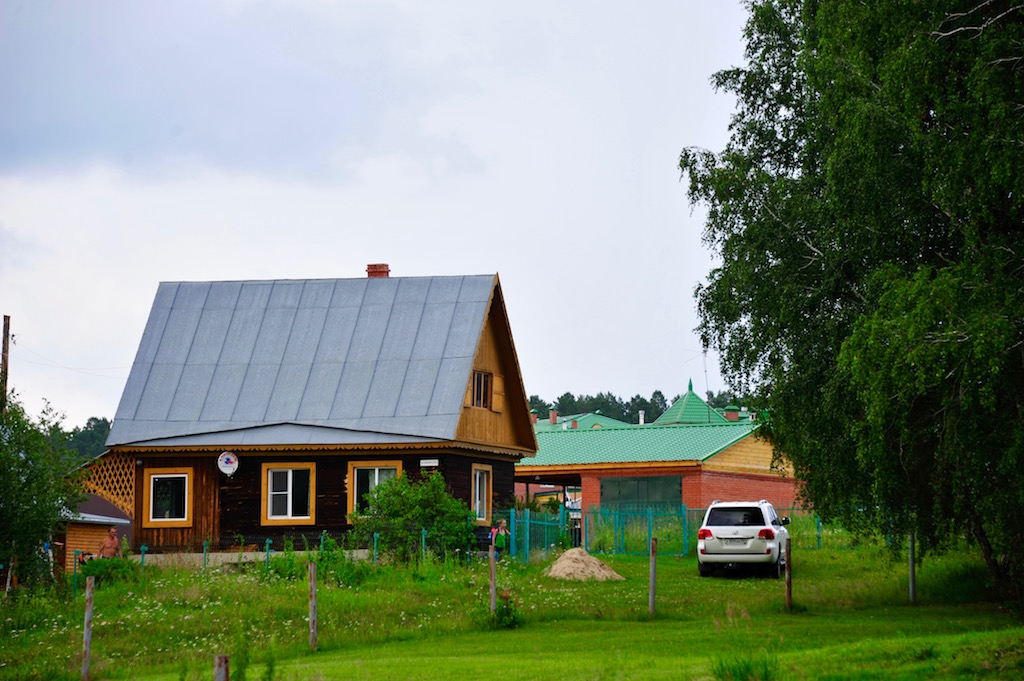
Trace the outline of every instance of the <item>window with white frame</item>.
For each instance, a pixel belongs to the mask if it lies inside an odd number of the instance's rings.
[[[262,482],[263,492],[261,502],[263,524],[313,524],[315,520],[315,465],[311,463],[264,463],[262,467],[263,478]]]
[[[492,485],[492,467],[484,464],[474,464],[472,471],[473,488],[472,493],[472,508],[477,521],[483,523],[489,523],[491,507]]]
[[[364,512],[368,504],[368,496],[372,490],[382,483],[394,478],[402,472],[402,466],[400,461],[385,461],[383,462],[353,462],[349,464],[349,512]]]
[[[156,468],[146,470],[144,474],[143,501],[145,512],[143,527],[191,527],[192,468]]]

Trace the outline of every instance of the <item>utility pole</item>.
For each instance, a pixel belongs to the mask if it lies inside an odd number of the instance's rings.
[[[4,314],[3,321],[2,355],[0,355],[0,417],[6,416],[7,400],[7,379],[8,373],[9,351],[10,316]]]

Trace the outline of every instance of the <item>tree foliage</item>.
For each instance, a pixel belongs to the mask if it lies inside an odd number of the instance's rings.
[[[549,406],[562,415],[569,415],[600,412],[605,416],[629,423],[638,423],[640,411],[644,412],[645,422],[650,423],[666,411],[670,405],[661,390],[655,390],[649,399],[638,394],[626,401],[609,392],[599,393],[595,396],[587,395],[574,396],[571,392],[564,393]],[[540,418],[549,413],[547,409],[542,411],[539,406],[549,404],[532,395],[530,399],[531,408],[536,409]]]
[[[680,154],[691,200],[708,205],[705,240],[723,259],[696,292],[704,343],[719,350],[727,380],[743,395],[752,385],[777,451],[792,461],[806,500],[826,517],[904,537],[913,531],[924,550],[941,550],[958,528],[966,528],[981,548],[994,577],[1020,596],[1024,565],[1024,391],[1024,105],[1024,6],[1001,0],[865,3],[853,0],[760,0],[748,3],[750,15],[745,31],[747,66],[716,73],[715,85],[738,96],[729,143],[720,154],[690,147]]]
[[[90,417],[84,427],[76,427],[69,433],[69,446],[78,452],[80,460],[88,461],[101,455],[106,451],[105,443],[110,431],[111,423],[107,418]]]
[[[465,550],[474,539],[470,524],[470,511],[466,502],[454,498],[448,491],[443,476],[437,472],[432,472],[413,483],[403,474],[377,485],[368,495],[368,504],[365,511],[353,513],[350,517],[353,523],[352,533],[357,541],[372,545],[374,534],[378,533],[378,548],[391,555],[399,562],[414,561],[420,555],[423,529],[427,530],[427,546],[435,555],[445,556],[456,550]]]
[[[38,420],[32,420],[12,392],[9,396],[6,411],[0,419],[0,519],[0,562],[6,565],[16,564],[16,571],[23,583],[30,584],[50,574],[42,568],[42,544],[50,539],[63,521],[65,512],[76,508],[82,497],[80,489],[80,474],[74,470],[77,463],[76,453],[67,447],[66,436],[61,429],[60,419],[47,404]]]

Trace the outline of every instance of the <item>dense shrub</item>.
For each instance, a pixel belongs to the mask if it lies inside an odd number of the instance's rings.
[[[470,528],[470,512],[465,502],[456,499],[448,493],[443,476],[436,472],[425,475],[419,482],[411,483],[404,474],[376,486],[369,494],[368,505],[364,513],[354,513],[350,516],[354,526],[352,531],[354,539],[365,545],[372,545],[374,533],[378,533],[378,549],[387,553],[398,562],[408,562],[420,556],[423,529],[427,530],[427,549],[441,557],[466,549],[474,537]]]
[[[135,583],[139,581],[141,576],[141,565],[128,558],[115,557],[89,560],[80,566],[79,571],[82,575],[95,577],[97,587],[102,584],[108,584],[120,582],[127,583]]]

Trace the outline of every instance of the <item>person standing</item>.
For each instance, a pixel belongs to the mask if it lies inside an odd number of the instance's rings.
[[[116,527],[110,527],[106,537],[105,536],[99,549],[99,556],[102,558],[122,557],[121,546],[118,536]]]
[[[509,533],[506,520],[501,518],[497,526],[493,527],[491,531],[491,542],[495,550],[495,560],[500,559],[501,553],[507,546]]]

